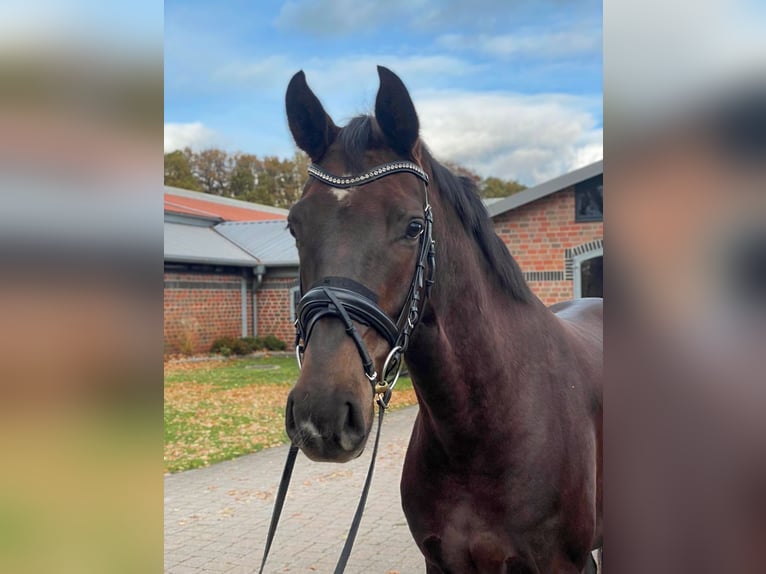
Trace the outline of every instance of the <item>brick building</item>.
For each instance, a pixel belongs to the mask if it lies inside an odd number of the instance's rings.
[[[603,295],[603,161],[599,161],[503,199],[488,202],[487,209],[494,222],[495,230],[505,243],[519,264],[530,287],[544,303],[549,304],[574,298]]]
[[[164,245],[164,338],[166,352],[206,353],[215,339],[225,336],[274,335],[290,343],[293,336],[291,321],[292,305],[298,281],[298,259],[293,240],[285,228],[286,210],[174,188],[165,187]]]

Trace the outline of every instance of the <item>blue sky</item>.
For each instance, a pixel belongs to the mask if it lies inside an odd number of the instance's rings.
[[[286,124],[283,93],[292,74],[303,68],[313,89],[339,126],[356,114],[371,111],[378,85],[376,63],[392,68],[407,84],[421,119],[421,136],[439,159],[455,161],[487,176],[493,175],[534,184],[602,158],[602,10],[600,1],[532,0],[489,1],[419,0],[294,0],[282,2],[166,0],[165,5],[165,151],[188,145],[196,149],[212,146],[261,155],[291,156],[295,149]]]

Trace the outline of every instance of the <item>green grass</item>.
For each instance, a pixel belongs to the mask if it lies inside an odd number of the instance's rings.
[[[164,408],[165,468],[166,472],[176,472],[204,466],[289,442],[284,427],[284,407],[287,395],[297,379],[300,372],[293,357],[249,357],[207,362],[168,365],[165,372],[165,404]],[[395,409],[416,403],[409,378],[401,378],[397,385],[397,391],[406,391],[398,395],[395,391],[391,406]]]
[[[193,371],[183,371],[166,374],[165,383],[188,381],[192,372],[194,381],[201,384],[209,384],[219,388],[226,389],[255,385],[276,385],[293,386],[299,375],[299,370],[295,359],[291,357],[253,357],[238,359],[230,359],[217,362],[206,362],[204,367]],[[194,363],[188,365],[193,368]]]

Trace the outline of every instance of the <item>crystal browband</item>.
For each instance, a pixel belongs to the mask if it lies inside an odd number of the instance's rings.
[[[396,161],[377,166],[371,170],[359,175],[353,176],[337,176],[326,171],[316,164],[311,164],[308,168],[308,174],[325,183],[334,187],[343,189],[355,186],[367,184],[380,178],[393,173],[404,172],[412,173],[428,184],[429,180],[428,176],[424,170],[418,165],[412,162],[406,161]]]

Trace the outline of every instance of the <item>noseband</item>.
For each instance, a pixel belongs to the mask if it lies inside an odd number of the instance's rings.
[[[324,317],[337,317],[343,322],[347,335],[353,339],[359,353],[366,376],[372,385],[380,408],[386,408],[402,368],[402,358],[408,347],[411,334],[417,323],[433,282],[435,266],[435,243],[432,237],[433,216],[427,193],[429,178],[423,169],[415,163],[407,161],[397,161],[380,165],[360,175],[354,176],[335,176],[313,163],[308,169],[310,175],[325,184],[342,189],[363,185],[395,173],[412,173],[424,182],[424,227],[420,235],[420,249],[407,297],[398,317],[395,321],[379,306],[377,295],[365,286],[349,278],[341,277],[327,277],[315,282],[300,299],[297,310],[295,347],[298,364],[302,365],[302,358],[316,323]],[[363,340],[356,328],[355,323],[371,327],[388,342],[390,350],[380,375],[376,372],[373,361]]]

